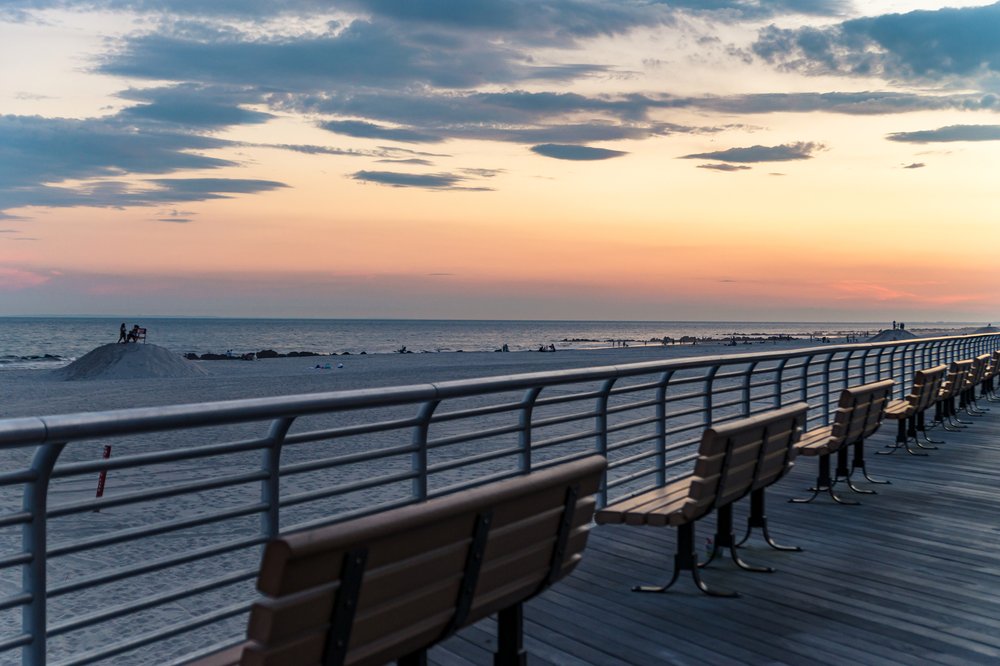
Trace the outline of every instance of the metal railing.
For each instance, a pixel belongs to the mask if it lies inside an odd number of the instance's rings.
[[[691,358],[376,389],[6,420],[0,421],[0,499],[0,658],[20,648],[23,663],[166,662],[204,653],[238,639],[244,630],[261,545],[276,534],[381,511],[600,452],[610,460],[598,503],[649,490],[690,473],[700,435],[706,424],[742,417],[800,400],[810,403],[809,426],[828,424],[841,388],[889,378],[896,381],[895,395],[904,396],[915,370],[1000,349],[1000,335],[985,334],[887,343],[835,345],[783,351]],[[103,470],[109,475],[107,495],[95,499],[93,482]],[[108,460],[99,455],[110,444],[117,453]]]

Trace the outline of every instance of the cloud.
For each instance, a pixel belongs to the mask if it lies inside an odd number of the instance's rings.
[[[444,88],[469,88],[485,84],[551,79],[566,80],[603,71],[604,66],[583,64],[536,65],[519,49],[504,42],[486,41],[461,33],[433,36],[413,31],[410,27],[356,20],[344,27],[332,26],[326,33],[263,38],[229,29],[203,30],[195,33],[157,32],[128,38],[121,50],[108,55],[99,68],[103,73],[148,79],[196,82],[203,85],[249,86],[280,92],[312,92],[344,86],[363,88],[418,87],[422,85]]]
[[[861,92],[836,92],[768,93],[743,95],[663,98],[660,103],[667,106],[698,108],[722,113],[753,114],[760,113],[793,112],[798,113],[825,112],[852,115],[880,115],[935,110],[985,110],[1000,111],[997,95],[991,94],[954,94],[940,95],[905,93],[886,91],[865,91]]]
[[[506,172],[504,169],[469,168],[468,168],[464,168],[459,171],[466,174],[483,178],[491,178]]]
[[[749,170],[753,167],[742,165],[723,164],[702,164],[697,166],[700,168],[714,170],[725,172],[734,172],[744,170]]]
[[[370,122],[358,121],[328,121],[319,125],[324,129],[336,133],[359,138],[372,138],[385,139],[413,143],[435,143],[444,140],[441,136],[416,131],[408,129],[383,127]]]
[[[467,178],[449,173],[421,174],[381,171],[359,171],[352,174],[351,178],[364,182],[376,183],[401,188],[413,188],[437,190],[491,191],[491,188],[481,187],[470,187],[461,185]]]
[[[914,163],[908,164],[903,166],[904,169],[917,169],[926,167],[925,163],[919,162],[921,163]]]
[[[211,200],[229,198],[235,194],[253,194],[286,187],[282,182],[250,179],[205,178],[187,179],[156,179],[136,181],[89,181],[72,187],[43,185],[21,188],[11,191],[0,190],[0,201],[11,208],[32,206],[61,207],[87,206],[91,207],[118,208]]]
[[[161,122],[140,123],[119,115],[98,118],[76,119],[0,115],[0,218],[12,218],[5,210],[33,206],[71,207],[76,206],[123,207],[225,198],[237,194],[252,194],[285,187],[283,183],[268,180],[231,178],[164,178],[142,179],[149,176],[165,176],[178,171],[207,170],[238,166],[236,162],[201,154],[205,151],[241,145],[174,127],[164,127]]]
[[[50,280],[50,276],[33,271],[10,267],[0,266],[0,291],[13,291],[42,285]]]
[[[953,125],[931,130],[926,130],[907,132],[890,133],[886,138],[892,141],[916,143],[930,143],[968,141],[972,142],[979,141],[995,141],[1000,140],[1000,125]]]
[[[720,20],[759,19],[788,14],[840,15],[851,6],[844,0],[661,0],[649,2],[603,2],[596,0],[491,0],[487,2],[470,2],[463,0],[346,0],[345,5],[394,22],[517,37],[530,43],[564,44],[582,38],[625,33],[637,27],[651,27],[674,22],[679,13],[710,14]]]
[[[124,109],[119,113],[121,117],[128,120],[151,121],[194,127],[214,128],[235,125],[263,123],[275,116],[269,113],[243,108],[238,105],[243,98],[253,100],[254,95],[247,95],[241,91],[230,91],[189,84],[168,87],[126,91],[119,94],[123,98],[146,103]]]
[[[816,151],[824,149],[823,144],[812,142],[799,142],[791,144],[785,144],[777,146],[766,146],[756,145],[744,148],[734,148],[720,151],[692,154],[682,156],[683,159],[711,159],[731,163],[747,163],[770,162],[810,159]]]
[[[403,159],[380,159],[375,162],[381,163],[404,164],[423,166],[432,166],[434,162],[420,158],[407,158]]]
[[[140,129],[116,117],[84,119],[49,118],[7,115],[0,117],[0,188],[6,189],[16,185],[26,185],[70,179],[120,175],[126,173],[164,173],[184,169],[211,169],[236,165],[231,161],[195,153],[229,145],[225,141],[192,133],[158,128]]]
[[[752,48],[756,55],[783,68],[815,74],[836,74],[885,77],[891,79],[941,80],[957,77],[975,78],[987,72],[1000,72],[1000,41],[996,37],[1000,30],[1000,3],[987,6],[923,10],[854,19],[828,27],[779,28],[773,24],[762,30]]]
[[[193,211],[183,211],[175,209],[159,213],[160,217],[154,218],[154,221],[179,224],[186,224],[194,221],[193,215],[194,215]]]
[[[621,151],[576,145],[558,144],[541,144],[530,147],[532,151],[540,155],[557,159],[577,161],[585,161],[604,160],[622,156],[627,153]]]
[[[350,149],[346,149],[324,146],[304,144],[277,144],[255,143],[243,143],[239,144],[233,144],[255,148],[264,148],[284,150],[312,155],[329,155],[359,157],[373,157],[388,154],[386,150],[369,151]]]

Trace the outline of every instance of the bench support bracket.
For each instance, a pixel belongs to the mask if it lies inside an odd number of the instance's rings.
[[[341,584],[334,601],[330,629],[327,634],[327,639],[323,659],[323,666],[341,666],[345,660],[350,640],[350,636],[368,554],[367,548],[362,547],[345,552],[340,577]]]
[[[760,528],[765,541],[770,547],[778,551],[801,552],[803,548],[796,546],[784,546],[778,544],[770,537],[765,509],[765,488],[759,488],[751,493],[750,511],[747,522],[747,527],[745,535],[736,545],[740,546],[750,538],[753,528]]]
[[[737,598],[740,593],[710,588],[702,579],[700,575],[694,541],[695,537],[694,523],[690,522],[677,527],[677,551],[675,555],[673,575],[669,582],[663,586],[634,586],[632,590],[638,592],[652,592],[661,593],[667,591],[679,577],[680,570],[690,570],[696,585],[701,591],[710,596]]]

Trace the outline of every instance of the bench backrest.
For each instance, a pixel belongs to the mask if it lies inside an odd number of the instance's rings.
[[[739,500],[753,490],[773,483],[790,468],[795,454],[794,445],[798,440],[805,422],[808,405],[800,402],[781,409],[771,411],[755,416],[709,427],[703,433],[687,500],[682,510],[687,521],[695,521],[718,507]]]
[[[965,382],[973,362],[971,358],[960,361],[953,361],[950,366],[945,381],[942,385],[940,398],[947,399],[957,396],[965,387]]]
[[[986,376],[986,372],[990,359],[990,354],[986,353],[978,356],[973,359],[973,363],[969,375],[969,380],[965,388],[970,388],[979,384],[983,381]]]
[[[877,382],[843,389],[838,402],[838,408],[834,415],[832,435],[840,441],[840,446],[847,445],[862,441],[873,434],[880,426],[884,416],[885,407],[891,398],[891,391],[894,384],[894,380],[884,380]]]
[[[266,544],[257,587],[267,597],[252,607],[241,664],[381,664],[432,645],[459,628],[533,596],[576,567],[586,543],[595,504],[593,496],[599,487],[606,462],[602,456],[591,457],[451,495],[326,527],[287,535]]]
[[[986,378],[988,379],[996,377],[998,373],[998,367],[1000,367],[1000,349],[993,351],[987,371]]]
[[[916,371],[914,376],[912,392],[906,397],[917,412],[921,412],[933,405],[936,400],[948,369],[946,363],[934,367]]]

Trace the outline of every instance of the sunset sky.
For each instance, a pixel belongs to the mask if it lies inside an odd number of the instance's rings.
[[[544,319],[956,321],[997,322],[1000,311],[1000,4],[919,0],[285,0],[2,0],[0,12],[0,315],[83,314]]]

